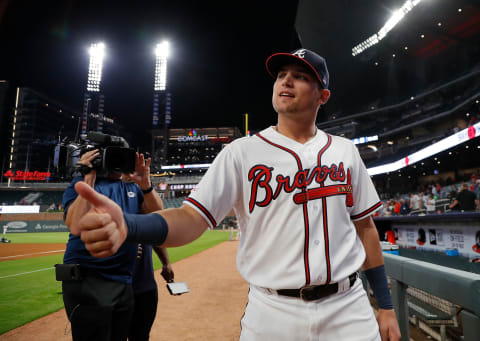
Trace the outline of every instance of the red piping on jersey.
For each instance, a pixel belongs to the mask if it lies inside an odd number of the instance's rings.
[[[325,256],[326,262],[327,276],[325,284],[329,284],[331,280],[331,265],[329,251],[329,238],[328,229],[327,208],[327,204],[326,197],[322,197],[323,215],[324,238]],[[328,149],[331,144],[332,139],[331,135],[327,134],[328,140],[324,147],[319,151],[318,156],[318,165],[321,165],[321,158],[324,152]],[[319,184],[321,189],[324,187],[324,180]]]
[[[207,217],[212,225],[212,226],[214,229],[217,225],[216,221],[207,209],[197,201],[194,199],[189,197],[184,200],[188,201],[201,210]]]
[[[354,215],[350,217],[352,220],[360,218],[367,215],[382,205],[382,203],[380,200],[379,202],[368,209],[356,215]]]
[[[308,257],[309,243],[309,231],[308,214],[306,201],[303,205],[304,225],[305,229],[304,254],[304,264],[306,280],[306,285],[310,285],[310,274]],[[280,145],[274,143],[257,133],[256,135],[267,143],[291,154],[296,160],[299,171],[303,169],[300,158],[298,156],[295,152],[287,148]],[[305,187],[302,188],[302,193],[305,193]]]
[[[259,134],[261,133],[257,133],[256,135],[266,142],[272,145],[289,153],[296,159],[299,170],[300,172],[303,168],[300,159],[296,153],[289,149],[280,145],[274,143],[270,141],[264,137]]]

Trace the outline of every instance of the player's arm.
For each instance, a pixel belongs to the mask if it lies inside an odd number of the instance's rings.
[[[383,256],[380,244],[378,232],[371,216],[370,216],[354,222],[357,233],[364,247],[366,254],[366,259],[362,267],[379,305],[379,312],[377,317],[382,341],[399,341],[401,336],[396,316],[393,307],[391,295],[389,289],[384,266]]]
[[[174,278],[174,274],[172,266],[170,262],[168,253],[167,248],[160,246],[153,246],[153,248],[155,252],[159,258],[162,264],[162,269],[161,274],[163,278],[164,278],[166,282],[173,282]]]
[[[126,239],[133,242],[164,246],[167,247],[184,245],[198,238],[208,227],[207,220],[193,208],[187,205],[177,208],[168,209],[149,214],[124,214],[120,206],[105,196],[96,192],[89,186],[83,182],[75,183],[75,188],[79,195],[89,202],[93,208],[89,211],[84,211],[78,221],[73,221],[75,228],[81,232],[81,238],[89,252],[94,256],[100,258],[111,256],[116,253],[118,249]]]

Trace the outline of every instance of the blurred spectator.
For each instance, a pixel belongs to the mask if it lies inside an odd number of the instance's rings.
[[[400,209],[400,214],[403,215],[407,215],[409,214],[411,210],[410,211],[410,206],[408,202],[406,202],[406,200],[402,198],[403,199],[400,199],[401,206]]]
[[[400,215],[401,207],[402,205],[400,201],[395,201],[394,211],[394,215]]]
[[[480,179],[477,179],[475,184],[474,191],[473,191],[476,197],[476,199],[480,201]]]
[[[56,203],[53,203],[47,208],[47,212],[56,211],[57,209],[56,205],[54,204]]]
[[[469,187],[467,183],[463,183],[461,187],[460,191],[456,197],[453,202],[449,207],[453,209],[464,211],[474,211],[479,205],[479,201],[473,192],[469,190]]]
[[[412,193],[411,195],[410,193],[410,210],[413,211],[423,209],[423,202],[419,194]],[[422,195],[423,197],[423,194]]]
[[[435,213],[435,199],[434,199],[432,194],[429,194],[427,198],[426,205],[427,214],[431,214]]]

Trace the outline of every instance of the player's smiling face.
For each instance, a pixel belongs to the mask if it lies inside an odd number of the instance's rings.
[[[304,67],[297,64],[288,64],[279,69],[273,89],[272,103],[275,110],[278,114],[309,113],[316,113],[320,104],[324,104],[328,100],[329,90],[323,90],[320,85],[315,76]]]

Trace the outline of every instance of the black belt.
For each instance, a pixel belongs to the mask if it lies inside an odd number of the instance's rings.
[[[330,283],[332,284],[317,285],[313,285],[305,286],[299,289],[282,289],[276,290],[277,295],[286,296],[300,298],[305,301],[312,301],[320,299],[336,293],[338,292],[339,288],[339,283]],[[351,288],[359,275],[358,271],[348,276],[349,282],[349,288]]]
[[[79,281],[83,279],[88,276],[100,276],[96,270],[92,268],[83,267],[79,264],[55,264],[56,274],[56,281]]]

